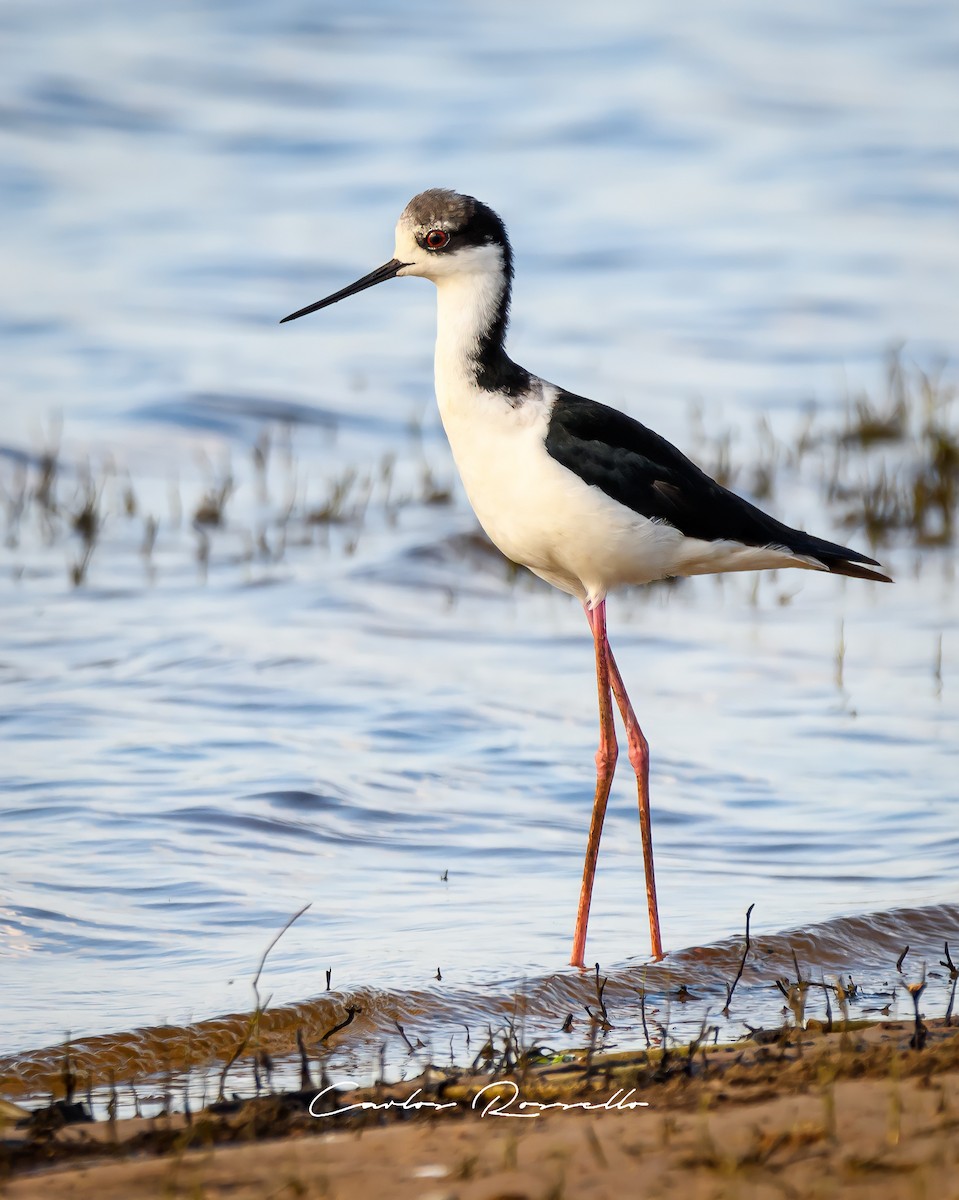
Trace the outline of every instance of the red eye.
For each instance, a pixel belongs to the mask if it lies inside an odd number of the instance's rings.
[[[432,250],[438,250],[446,247],[450,239],[450,235],[446,231],[439,229],[433,229],[426,234],[424,240],[426,247]]]

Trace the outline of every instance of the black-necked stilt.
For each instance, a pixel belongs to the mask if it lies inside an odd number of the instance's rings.
[[[603,822],[617,756],[611,692],[625,723],[630,761],[636,773],[653,956],[663,957],[654,876],[648,788],[648,745],[635,716],[606,636],[605,598],[611,588],[677,576],[793,566],[877,581],[889,581],[872,558],[784,525],[715,482],[662,437],[622,413],[548,383],[512,361],[504,351],[513,273],[512,253],[506,230],[499,216],[475,198],[433,188],[411,199],[396,225],[395,258],[349,286],[284,318],[289,322],[398,275],[432,279],[439,293],[434,385],[443,424],[469,500],[485,532],[506,556],[582,602],[594,637],[600,720],[597,778],[571,962],[583,967],[589,908]]]

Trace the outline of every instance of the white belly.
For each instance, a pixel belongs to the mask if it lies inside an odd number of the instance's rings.
[[[641,584],[674,573],[677,553],[684,538],[675,529],[637,515],[551,458],[544,447],[552,389],[543,384],[543,394],[513,408],[494,395],[472,388],[458,388],[455,397],[443,393],[438,383],[437,392],[442,420],[470,503],[487,535],[508,558],[525,566],[554,585],[582,599],[600,600],[610,588],[626,583]]]

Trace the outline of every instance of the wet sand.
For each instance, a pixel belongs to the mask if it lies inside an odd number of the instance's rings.
[[[828,1033],[818,1030],[764,1037],[729,1046],[614,1055],[531,1067],[491,1084],[489,1075],[452,1077],[438,1072],[406,1084],[346,1093],[331,1091],[307,1107],[320,1088],[301,1095],[265,1096],[233,1106],[231,1111],[70,1126],[51,1132],[7,1131],[5,1196],[12,1200],[54,1197],[234,1197],[373,1197],[491,1200],[634,1195],[708,1197],[957,1196],[959,1187],[959,1028],[929,1021],[923,1047],[916,1048],[914,1022],[898,1022]]]

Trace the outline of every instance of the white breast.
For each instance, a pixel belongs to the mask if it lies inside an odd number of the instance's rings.
[[[462,377],[454,378],[437,363],[437,398],[442,419],[469,501],[488,536],[508,558],[525,566],[554,585],[582,599],[598,600],[617,584],[648,582],[671,573],[682,536],[669,526],[657,524],[623,506],[552,459],[544,445],[555,388],[535,378],[530,395],[513,408],[498,394],[485,392]]]

